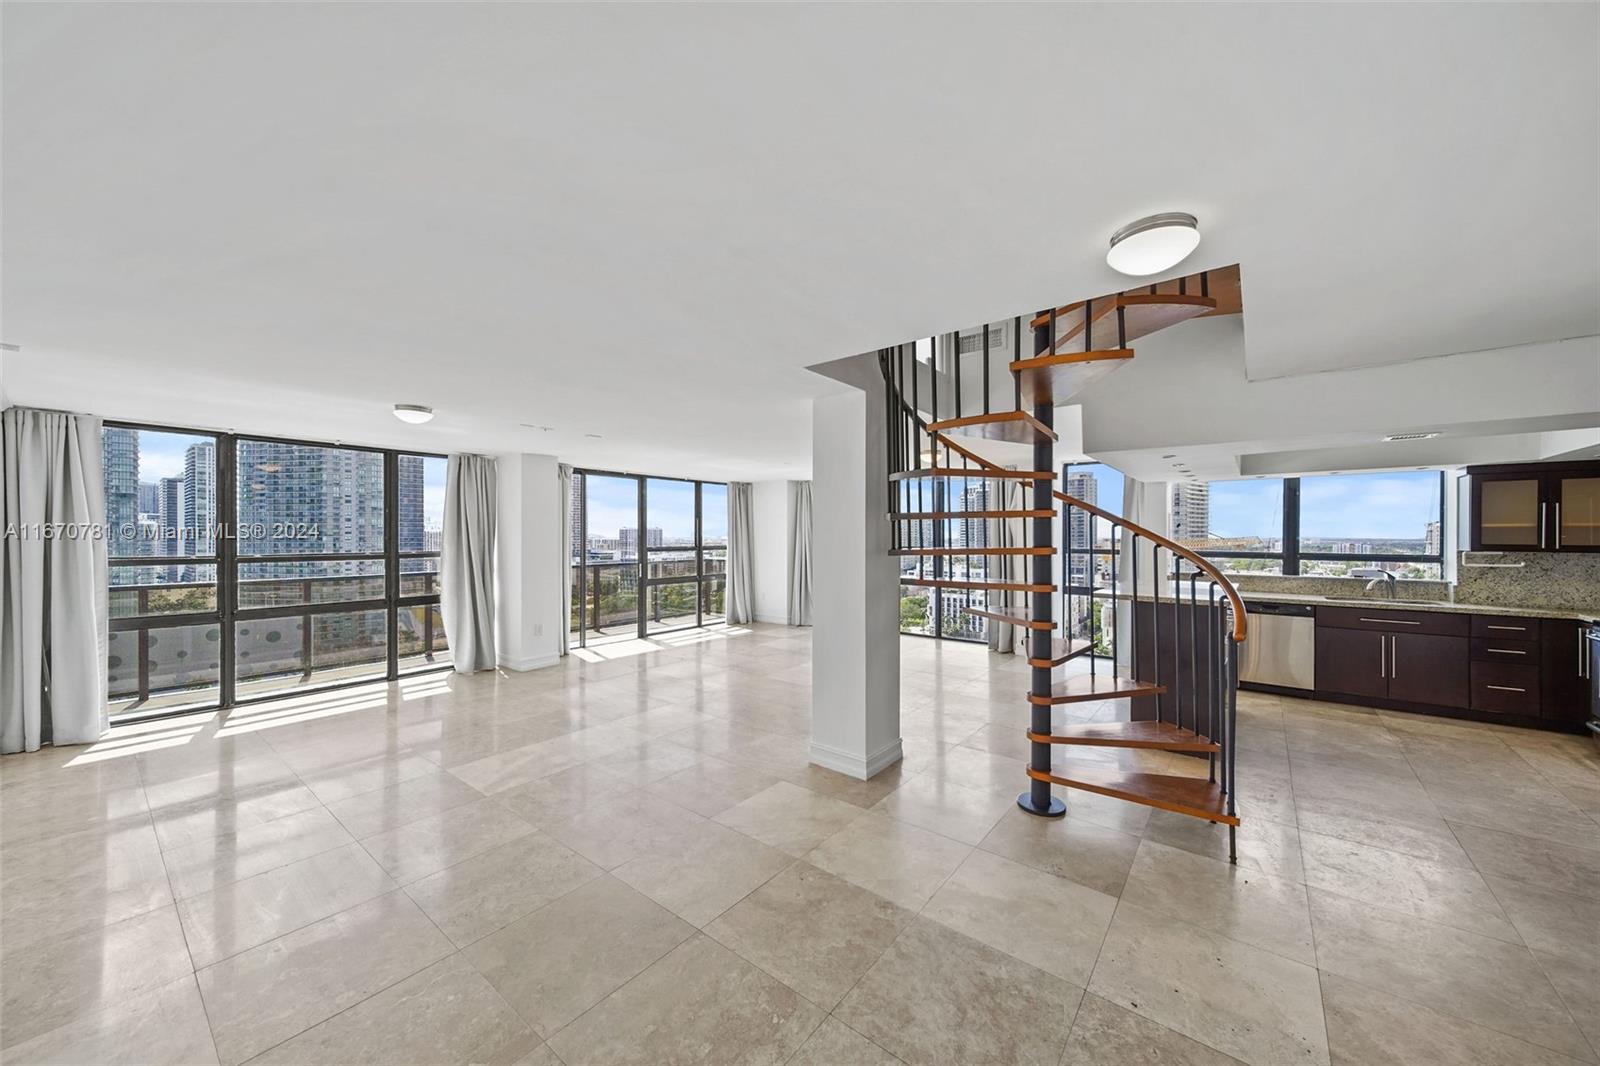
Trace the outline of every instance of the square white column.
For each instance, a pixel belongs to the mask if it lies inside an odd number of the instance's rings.
[[[883,382],[873,375],[865,387],[816,399],[813,410],[813,611],[812,710],[810,758],[814,764],[861,779],[869,778],[902,759],[899,713],[899,560],[890,555]]]

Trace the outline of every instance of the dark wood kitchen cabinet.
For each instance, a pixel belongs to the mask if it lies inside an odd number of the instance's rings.
[[[1315,677],[1318,690],[1339,695],[1374,697],[1386,697],[1388,690],[1386,668],[1388,634],[1351,629],[1319,627],[1316,631]]]
[[[1317,608],[1316,649],[1316,690],[1333,695],[1373,698],[1444,707],[1466,707],[1469,693],[1469,618],[1450,614],[1378,609],[1380,608]]]
[[[1571,620],[1544,619],[1541,623],[1540,635],[1541,665],[1540,675],[1541,687],[1540,713],[1544,718],[1567,725],[1581,725],[1589,716],[1590,688],[1584,656],[1587,652],[1581,639],[1582,624]]]
[[[1365,705],[1577,732],[1591,715],[1590,665],[1579,654],[1587,649],[1580,636],[1585,626],[1575,621],[1504,615],[1392,609],[1377,603],[1360,607],[1316,607],[1315,660],[1315,696]]]
[[[1468,704],[1469,670],[1466,639],[1461,637],[1426,634],[1401,633],[1391,636],[1388,663],[1388,698],[1397,700],[1441,706],[1464,706]]]
[[[1525,464],[1467,468],[1470,488],[1470,517],[1467,540],[1471,551],[1535,551],[1600,552],[1600,460],[1568,463]]]

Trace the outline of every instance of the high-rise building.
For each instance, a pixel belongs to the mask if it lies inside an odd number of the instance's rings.
[[[1065,480],[1064,493],[1088,504],[1098,505],[1098,480],[1090,473],[1071,473],[1070,468]],[[1089,514],[1079,509],[1073,509],[1068,517],[1068,548],[1075,551],[1090,548],[1089,531]],[[1069,554],[1069,585],[1082,589],[1090,584],[1092,571],[1091,556],[1086,552],[1082,554]]]
[[[216,497],[215,469],[216,454],[214,441],[207,439],[190,445],[186,450],[182,509],[183,547],[182,554],[193,556],[215,555]],[[188,571],[194,568],[187,568],[185,577],[194,577]]]
[[[575,561],[585,551],[584,524],[584,503],[585,495],[583,474],[574,472],[571,478],[570,517],[570,541],[572,557]]]
[[[426,532],[424,528],[424,457],[411,455],[399,455],[397,459],[397,501],[398,547],[401,552],[420,551],[426,550]]]
[[[102,460],[104,472],[108,552],[113,557],[127,557],[139,554],[140,539],[138,526],[139,504],[139,443],[137,430],[107,426],[102,432]],[[113,569],[110,576],[113,584],[136,583],[139,575],[135,569]]]
[[[621,555],[625,558],[631,557],[637,558],[639,551],[639,530],[635,528],[626,528],[619,531],[618,539]],[[645,530],[644,546],[648,548],[662,547],[664,543],[663,529],[656,527],[650,527]]]
[[[1209,499],[1209,484],[1202,482],[1175,483],[1172,494],[1172,539],[1187,546],[1208,540],[1210,534],[1209,525],[1210,510]]]
[[[176,556],[183,554],[182,534],[184,518],[185,479],[181,477],[164,477],[157,484],[157,497],[155,514],[158,532],[155,555]],[[181,580],[181,574],[178,567],[170,567],[165,572],[164,580],[172,582]]]
[[[138,481],[138,505],[139,513],[143,515],[157,515],[159,510],[159,497],[160,487],[159,482]],[[161,554],[157,550],[154,554]]]
[[[1424,554],[1431,555],[1441,555],[1441,531],[1439,521],[1435,520],[1427,523],[1425,528],[1424,547]]]

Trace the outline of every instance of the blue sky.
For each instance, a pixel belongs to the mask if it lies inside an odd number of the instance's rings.
[[[615,538],[622,529],[637,526],[638,484],[634,479],[589,475],[586,479],[587,532],[591,536]],[[665,541],[691,541],[694,533],[694,483],[660,479],[648,479],[648,505],[647,528],[662,528]],[[704,537],[708,542],[726,539],[726,488],[718,483],[704,486]]]
[[[1394,471],[1365,474],[1310,476],[1301,478],[1301,536],[1320,539],[1423,539],[1427,523],[1439,519],[1439,471]],[[1211,534],[1221,537],[1280,536],[1282,528],[1282,480],[1273,478],[1211,482]],[[1112,467],[1097,464],[1072,464],[1070,473],[1088,473],[1096,476],[1099,506],[1109,511],[1121,512],[1124,476]]]
[[[1301,479],[1301,537],[1327,539],[1423,539],[1428,521],[1438,520],[1440,475],[1436,470],[1305,477]],[[1211,482],[1211,533],[1219,537],[1271,536],[1281,532],[1282,482],[1276,479]]]

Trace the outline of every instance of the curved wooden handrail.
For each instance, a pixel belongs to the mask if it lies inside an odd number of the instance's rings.
[[[1218,584],[1229,600],[1234,614],[1233,639],[1238,642],[1245,641],[1247,633],[1246,615],[1242,599],[1237,590],[1213,564],[1190,549],[1127,520],[1058,490],[1052,490],[1052,495],[1060,501],[1107,520],[1160,546],[1189,561]]]

